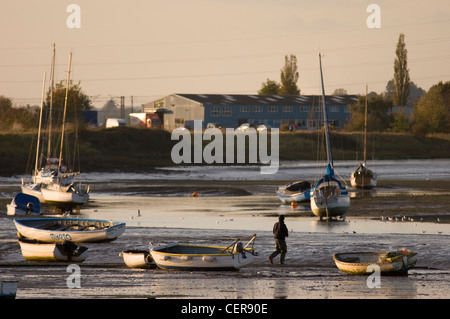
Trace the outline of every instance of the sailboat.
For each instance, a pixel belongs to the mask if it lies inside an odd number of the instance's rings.
[[[328,125],[328,116],[327,111],[322,69],[321,55],[319,53],[319,58],[321,79],[323,106],[323,113],[326,144],[327,160],[327,170],[325,175],[316,183],[311,191],[310,205],[312,212],[322,220],[325,216],[329,220],[333,217],[344,215],[350,207],[350,198],[347,188],[335,177],[332,150]]]
[[[358,188],[369,189],[375,187],[377,183],[377,178],[375,173],[371,170],[366,167],[366,158],[367,124],[367,102],[368,90],[366,84],[365,114],[364,142],[363,161],[364,162],[359,164],[355,171],[352,172],[350,182],[353,187]]]
[[[79,174],[79,172],[70,172],[63,163],[62,154],[64,140],[65,126],[65,121],[70,79],[72,53],[70,53],[66,89],[63,117],[59,158],[52,158],[49,153],[47,160],[47,165],[40,170],[37,169],[38,163],[39,143],[41,127],[41,119],[39,128],[35,170],[33,177],[33,183],[25,185],[22,180],[22,192],[31,195],[38,197],[41,203],[49,203],[59,205],[78,205],[86,203],[89,199],[89,187],[82,187],[81,183],[74,183],[73,177]],[[41,117],[42,118],[43,103],[41,103]],[[53,56],[53,61],[52,70],[54,63],[54,53]],[[48,135],[51,136],[51,131]],[[49,148],[50,150],[50,141]]]

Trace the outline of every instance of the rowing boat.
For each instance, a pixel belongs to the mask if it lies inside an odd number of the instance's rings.
[[[257,235],[253,235],[248,243],[244,246],[238,239],[232,244],[227,247],[200,245],[181,244],[177,243],[158,246],[150,246],[150,252],[152,257],[158,267],[162,269],[171,270],[175,269],[182,270],[238,270],[243,267],[248,265],[253,261],[255,253],[253,248],[248,247],[254,240]]]
[[[127,251],[122,251],[119,255],[122,259],[123,257],[124,262],[128,267],[133,268],[141,269],[154,268],[156,267],[155,263],[153,262],[149,251],[147,250],[125,250]]]
[[[125,232],[125,223],[120,222],[92,219],[70,218],[30,218],[28,219],[14,219],[14,223],[18,232],[19,236],[46,242],[62,242],[66,241],[79,242],[101,242],[114,240]]]
[[[52,261],[75,262],[82,262],[88,257],[88,247],[80,246],[68,241],[61,243],[51,243],[28,239],[26,238],[19,238],[19,242],[22,254],[25,259],[39,261]]]
[[[409,269],[415,266],[417,259],[417,253],[406,250],[398,250],[400,251],[388,252],[359,252],[337,253],[332,256],[336,265],[342,272],[355,275],[368,274],[373,272],[373,265],[377,265],[379,267],[379,271],[383,274],[402,275],[400,274],[406,275]]]

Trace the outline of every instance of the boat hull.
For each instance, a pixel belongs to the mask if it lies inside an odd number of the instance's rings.
[[[23,257],[28,260],[43,261],[52,261],[75,262],[81,262],[85,260],[88,256],[88,249],[82,246],[80,247],[74,247],[73,251],[66,249],[63,244],[59,243],[49,243],[37,241],[35,240],[19,239],[21,250]]]
[[[101,242],[114,240],[125,232],[125,223],[107,221],[90,219],[66,218],[38,218],[36,219],[15,219],[14,223],[20,236],[46,242],[62,242],[67,241],[78,242]]]
[[[280,186],[277,190],[276,194],[280,199],[283,204],[290,204],[294,202],[300,203],[304,202],[308,202],[310,200],[310,196],[311,184],[305,181],[300,181],[284,186]]]
[[[350,182],[352,187],[356,188],[369,189],[376,187],[377,183],[376,179],[372,174],[368,175],[363,174],[359,174],[356,172],[352,172]]]
[[[187,245],[171,245],[152,247],[150,251],[153,259],[159,268],[169,270],[238,270],[243,267],[248,265],[252,262],[254,257],[253,253],[253,249],[245,249],[244,252],[239,252],[231,251],[226,247],[203,246]],[[178,253],[174,252],[177,250],[181,252]],[[168,251],[167,248],[173,248]]]
[[[156,266],[157,265],[153,262],[149,251],[141,250],[129,250],[125,251],[122,251],[119,255],[122,259],[123,257],[124,262],[127,266],[131,268],[142,269],[155,268]]]
[[[80,204],[78,205],[85,204],[89,199],[89,194],[85,193],[81,193],[68,191],[64,191],[56,189],[50,189],[43,187],[41,189],[42,196],[45,202],[51,204]]]
[[[318,196],[312,196],[310,200],[310,204],[312,212],[317,216],[322,218],[325,217],[335,217],[344,215],[348,211],[350,207],[350,197],[347,193],[346,195],[332,195],[325,199],[324,197]]]
[[[417,259],[417,254],[409,251],[407,252],[366,252],[344,253],[338,253],[333,255],[333,259],[339,270],[345,273],[355,275],[363,275],[372,273],[373,269],[369,266],[375,265],[379,266],[380,272],[385,275],[407,275],[409,269],[415,266]]]
[[[45,203],[45,201],[41,191],[41,184],[39,183],[37,184],[25,184],[21,186],[21,189],[22,193],[36,197],[37,197],[40,202],[41,203]]]

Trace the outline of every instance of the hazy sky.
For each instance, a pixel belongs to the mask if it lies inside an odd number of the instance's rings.
[[[320,94],[318,53],[322,51],[326,93],[330,94],[337,88],[344,88],[351,94],[364,93],[366,82],[370,91],[383,92],[387,83],[393,76],[396,43],[401,32],[405,34],[411,80],[426,90],[438,82],[450,80],[450,5],[448,0],[271,0],[167,0],[163,1],[135,0],[120,1],[102,0],[44,0],[34,1],[14,0],[0,0],[0,94],[13,99],[17,105],[39,104],[44,71],[49,76],[53,43],[56,43],[56,81],[66,80],[69,51],[73,52],[71,80],[78,82],[97,107],[102,106],[108,99],[124,96],[128,106],[133,95],[134,107],[171,93],[256,94],[267,78],[279,81],[285,54],[297,55],[300,78],[298,84],[302,94]],[[371,13],[365,10],[372,2],[380,7],[381,28],[368,28],[366,21]],[[68,28],[66,21],[71,14],[65,10],[72,2],[80,6],[80,28]]]

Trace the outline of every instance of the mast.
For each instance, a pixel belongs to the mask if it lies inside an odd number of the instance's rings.
[[[65,128],[65,122],[67,103],[68,99],[69,85],[71,68],[72,52],[70,52],[69,59],[68,72],[66,86],[65,101],[64,105],[63,120],[62,124],[61,141],[60,148],[59,161],[58,166],[59,166],[58,170],[60,171],[62,162],[62,156]]]
[[[51,71],[50,91],[50,95],[49,116],[48,137],[47,159],[51,157],[51,142],[52,134],[51,136],[52,130],[52,115],[53,95],[54,80],[55,64],[55,44],[53,44],[52,64]]]
[[[321,78],[322,93],[323,103],[323,111],[325,134],[326,140],[327,160],[328,164],[332,166],[333,168],[333,159],[331,146],[331,142],[329,133],[328,122],[328,118],[327,111],[325,93],[323,80],[322,65],[321,58],[321,54],[319,53],[320,70]]]
[[[43,80],[42,90],[41,99],[40,112],[39,125],[37,142],[36,155],[35,167],[34,174],[34,178],[33,176],[34,181],[32,182],[35,182],[35,178],[37,174],[38,168],[39,155],[40,139],[41,132],[42,118],[43,108],[44,102],[45,88],[46,74],[44,71]]]
[[[368,109],[367,111],[368,105],[368,86],[366,83],[366,90],[365,107],[365,119],[364,136],[364,150],[363,154],[364,160],[364,168],[366,165],[366,149],[367,131],[367,115]]]

